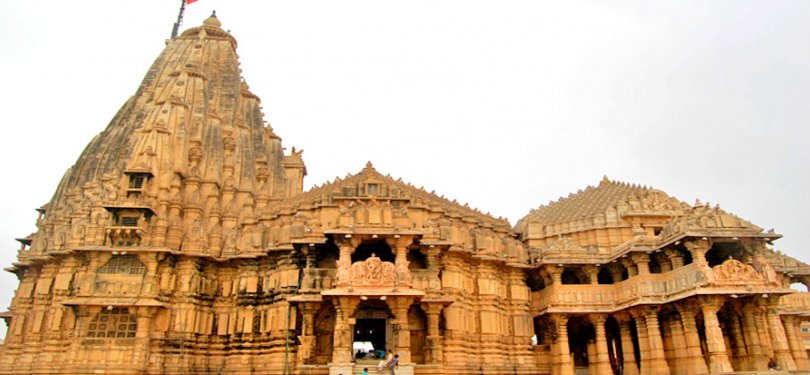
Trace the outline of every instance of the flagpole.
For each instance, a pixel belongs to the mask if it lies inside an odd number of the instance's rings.
[[[171,35],[171,39],[173,39],[177,36],[179,29],[180,25],[182,22],[183,17],[185,9],[186,1],[187,0],[181,0],[181,4],[177,20],[174,24]]]

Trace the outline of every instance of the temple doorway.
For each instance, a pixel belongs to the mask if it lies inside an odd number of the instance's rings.
[[[386,335],[387,319],[373,318],[363,318],[356,320],[354,331],[353,350],[356,359],[373,359],[384,358],[387,349],[386,342]]]
[[[385,358],[386,351],[392,348],[393,329],[391,323],[393,316],[387,304],[381,300],[364,300],[358,306],[354,316],[355,320],[355,324],[352,331],[353,335],[352,345],[353,355],[356,360]]]

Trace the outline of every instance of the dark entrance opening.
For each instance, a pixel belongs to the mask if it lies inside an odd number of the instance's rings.
[[[386,349],[386,319],[372,318],[358,318],[356,322],[354,330],[354,343],[353,345],[356,359],[384,358]],[[367,345],[370,343],[370,347]]]
[[[382,261],[395,262],[395,256],[390,247],[383,239],[375,239],[373,240],[368,240],[359,245],[351,256],[352,263],[366,260],[373,254],[381,259]]]

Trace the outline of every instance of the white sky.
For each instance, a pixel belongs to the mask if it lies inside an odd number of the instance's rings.
[[[223,25],[237,38],[244,74],[253,92],[262,97],[266,116],[287,147],[303,148],[308,168],[307,186],[361,170],[367,159],[379,170],[515,222],[532,208],[598,182],[605,173],[612,179],[651,185],[691,204],[697,197],[786,236],[775,247],[806,262],[810,260],[810,201],[806,196],[810,178],[810,1],[509,1],[201,0],[189,6],[183,28],[199,25],[215,8]],[[103,130],[120,106],[133,93],[169,35],[180,3],[174,0],[102,1],[0,1],[0,100],[4,122],[0,153],[6,182],[0,186],[0,265],[11,265],[19,245],[12,239],[33,232],[37,207],[48,201],[61,177],[94,135]],[[7,306],[18,283],[12,273],[0,275],[0,309]]]

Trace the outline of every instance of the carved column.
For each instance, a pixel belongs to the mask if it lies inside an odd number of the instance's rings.
[[[339,286],[344,286],[348,285],[350,275],[351,261],[351,255],[354,250],[356,240],[352,240],[350,235],[346,235],[346,237],[338,243],[339,247],[339,258],[337,262],[336,283]]]
[[[804,344],[800,338],[798,332],[799,320],[794,316],[788,315],[783,318],[786,333],[793,357],[795,361],[798,370],[810,370],[807,365],[807,353],[804,347]]]
[[[136,310],[135,311],[137,322],[136,338],[139,339],[136,345],[134,356],[135,357],[133,363],[141,363],[144,367],[148,364],[149,346],[149,334],[151,330],[151,322],[155,312],[155,308],[149,307],[130,308],[130,311]]]
[[[700,339],[697,329],[695,318],[698,313],[697,308],[690,304],[678,305],[679,314],[680,313],[686,347],[686,365],[684,374],[689,375],[705,374],[709,373],[702,351]]]
[[[708,268],[708,263],[705,256],[706,252],[711,248],[711,244],[709,240],[697,239],[693,240],[684,242],[685,247],[689,250],[692,256],[693,262],[697,264],[702,268]]]
[[[588,275],[589,279],[589,283],[593,285],[598,284],[598,278],[599,268],[595,266],[591,265],[588,265],[584,267],[584,272]]]
[[[395,297],[392,303],[392,311],[395,316],[394,321],[394,353],[399,355],[399,360],[400,364],[411,364],[410,341],[410,329],[408,319],[408,311],[410,306],[413,301],[412,297]]]
[[[612,371],[609,360],[608,346],[605,327],[606,317],[604,314],[591,314],[590,319],[595,328],[596,340],[596,360],[595,362],[596,374],[601,375],[611,375]]]
[[[426,312],[428,323],[427,339],[430,346],[430,358],[429,363],[441,364],[443,361],[443,347],[442,338],[440,335],[439,326],[440,316],[443,305],[439,303],[423,303],[423,306],[426,306]]]
[[[629,315],[622,314],[617,316],[619,324],[621,339],[622,354],[623,360],[622,366],[623,370],[623,375],[639,375],[638,365],[636,361],[635,352],[632,338],[631,323]]]
[[[619,266],[615,266],[610,268],[610,270],[612,278],[614,284],[622,281],[622,268]]]
[[[688,354],[686,340],[680,317],[672,316],[667,322],[671,335],[672,351],[674,360],[672,372],[679,375],[689,373],[685,368],[689,366],[688,359]]]
[[[561,277],[563,270],[563,268],[558,266],[552,265],[547,265],[546,267],[546,271],[548,272],[551,277],[552,281],[552,285],[562,285]]]
[[[301,344],[298,351],[298,357],[299,363],[308,363],[314,351],[316,337],[314,333],[314,318],[320,306],[320,303],[302,303],[300,306],[302,314],[302,336],[298,337]]]
[[[670,260],[673,269],[676,269],[684,266],[683,259],[683,255],[677,250],[673,249],[669,249],[665,250],[665,253]]]
[[[636,253],[632,255],[632,259],[636,266],[638,270],[638,274],[642,276],[650,273],[649,269],[649,265],[650,261],[648,253]]]
[[[745,346],[745,341],[742,332],[742,328],[738,316],[734,313],[732,313],[730,319],[726,319],[727,324],[729,325],[729,329],[732,341],[730,350],[732,351],[734,364],[739,368],[745,368],[739,365],[747,365],[746,360],[748,356],[747,350]]]
[[[720,298],[708,297],[701,300],[702,302],[701,309],[703,314],[705,326],[705,333],[709,359],[709,368],[712,373],[730,372],[734,371],[729,359],[722,330],[719,321],[717,317],[717,313],[722,306],[723,300]]]
[[[757,326],[757,330],[763,350],[764,355],[768,358],[773,358],[774,354],[772,342],[768,326],[768,321],[765,313],[764,308],[760,308],[756,312],[755,318]]]
[[[756,371],[767,371],[768,356],[766,356],[760,340],[760,335],[757,328],[756,318],[760,313],[759,308],[752,304],[748,304],[743,307],[743,329],[745,333],[746,348],[748,355],[748,369]]]
[[[796,363],[791,353],[784,327],[780,318],[778,310],[778,297],[769,300],[766,309],[768,323],[771,334],[773,350],[775,359],[781,370],[796,371]]]
[[[334,302],[336,314],[333,341],[332,363],[338,365],[344,365],[351,364],[352,360],[352,335],[350,323],[350,317],[358,303],[350,297],[339,297]]]
[[[567,315],[556,315],[552,317],[555,325],[557,337],[555,344],[557,354],[553,362],[552,374],[557,375],[574,375],[574,365],[570,353],[567,327],[567,323],[569,318]]]
[[[624,265],[628,272],[628,277],[633,277],[639,275],[638,268],[632,260],[627,258],[623,258],[621,261],[622,265]]]
[[[663,341],[661,335],[658,318],[657,309],[651,309],[653,308],[644,310],[644,315],[646,322],[647,333],[649,342],[649,347],[650,369],[651,373],[658,375],[670,375],[670,370],[665,355]]]
[[[410,271],[408,267],[410,262],[407,259],[408,247],[413,241],[412,237],[408,236],[401,237],[400,235],[395,235],[392,241],[388,240],[390,245],[395,248],[395,253],[396,279],[397,285],[406,286],[411,286],[412,279]],[[402,360],[401,355],[399,360]]]
[[[651,367],[650,348],[645,316],[641,313],[635,312],[633,316],[636,323],[638,343],[639,345],[640,369],[640,374],[645,375],[652,375]]]

